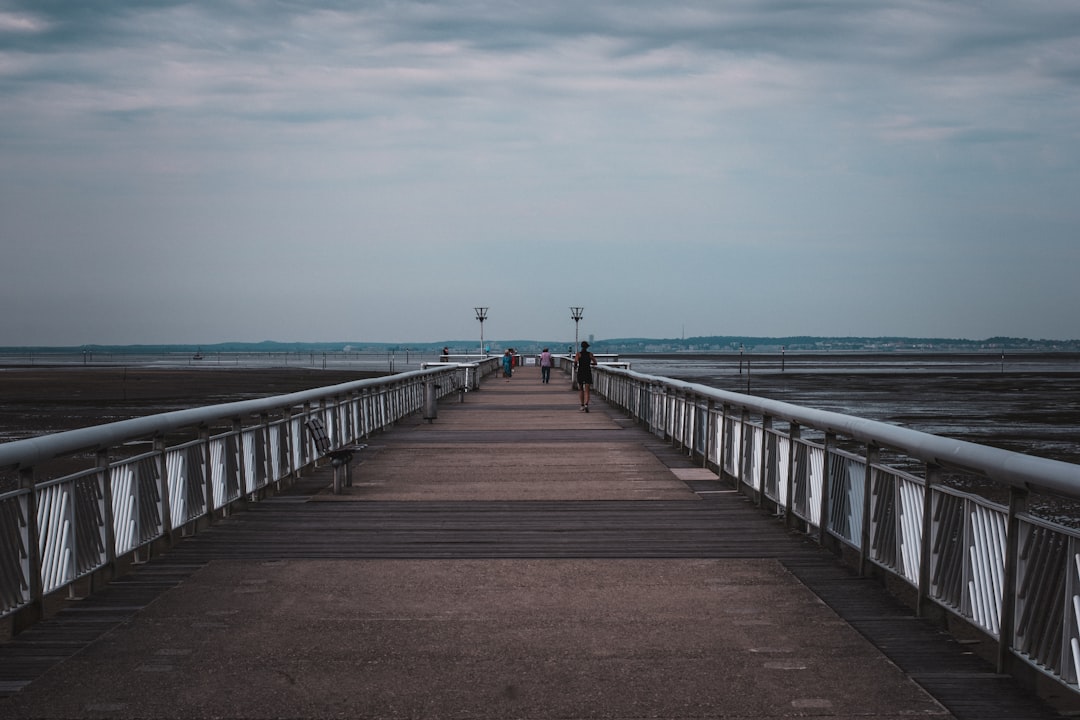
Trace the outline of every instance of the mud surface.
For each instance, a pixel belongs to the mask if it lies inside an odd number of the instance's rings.
[[[779,356],[740,365],[739,358],[638,358],[632,361],[633,371],[667,376],[724,390],[876,420],[937,435],[1080,465],[1080,359],[1064,354],[1001,360],[988,357],[933,355],[914,357],[887,357],[789,358],[782,369]],[[1072,527],[1080,527],[1080,503],[1034,492],[1030,500],[1032,513]],[[1008,502],[1007,489],[971,475],[948,473],[943,479],[949,485],[1003,504]],[[921,476],[922,467],[885,459],[895,466]]]
[[[0,438],[3,442],[181,409],[285,394],[378,376],[383,373],[359,371],[338,371],[292,368],[270,369],[184,369],[103,367],[55,368],[0,368]]]
[[[1008,365],[998,373],[959,359],[951,363],[936,358],[934,365],[912,363],[885,365],[864,361],[839,363],[789,361],[783,371],[760,360],[748,373],[733,360],[683,358],[652,360],[634,358],[633,371],[664,375],[725,390],[878,420],[926,432],[1025,453],[1080,464],[1080,369],[1062,369],[1062,363]],[[383,372],[297,368],[204,368],[68,367],[0,368],[0,442],[186,408],[283,394],[377,376]]]
[[[799,405],[833,411],[881,421],[938,435],[1080,464],[1080,374],[1029,375],[1025,374],[986,375],[945,373],[912,375],[856,375],[814,374],[756,377],[753,394]]]
[[[723,360],[698,358],[657,360],[633,359],[632,371],[659,374],[720,389],[871,419],[926,432],[1028,454],[1080,464],[1080,360],[1071,355],[1037,356],[1001,361],[992,357],[935,355],[911,357],[788,358],[782,371],[779,358],[757,359],[748,367],[733,356]]]

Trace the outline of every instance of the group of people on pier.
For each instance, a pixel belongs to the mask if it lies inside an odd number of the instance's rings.
[[[592,375],[592,367],[597,364],[596,357],[588,349],[590,344],[586,341],[582,341],[574,361],[574,378],[579,389],[580,411],[588,413],[589,409],[590,389],[593,382]],[[545,384],[550,383],[550,374],[552,366],[552,356],[549,349],[545,347],[538,358],[541,371],[541,382]],[[508,383],[513,375],[514,359],[514,352],[512,348],[507,348],[503,354],[502,361],[503,376]]]

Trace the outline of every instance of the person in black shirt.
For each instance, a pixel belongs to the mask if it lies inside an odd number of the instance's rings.
[[[576,375],[577,382],[580,390],[581,412],[589,412],[589,403],[590,387],[592,383],[592,367],[597,364],[595,356],[588,351],[589,344],[585,341],[581,341],[581,349],[577,354],[575,359]]]

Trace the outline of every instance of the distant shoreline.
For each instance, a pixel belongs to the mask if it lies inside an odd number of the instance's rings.
[[[1080,339],[1035,339],[1019,337],[992,337],[983,339],[882,336],[792,336],[778,337],[734,336],[699,336],[687,338],[595,338],[585,336],[596,351],[651,355],[669,353],[683,354],[732,355],[740,352],[806,354],[860,353],[867,354],[956,353],[1080,353]],[[38,345],[0,346],[0,357],[15,355],[75,355],[105,353],[120,355],[178,355],[251,353],[293,355],[357,353],[362,354],[391,353],[439,353],[443,347],[449,347],[452,353],[475,352],[479,347],[478,339],[464,339],[415,342],[347,341],[313,342],[287,342],[273,341],[251,342],[120,344]],[[547,340],[491,338],[484,343],[497,354],[510,347],[529,353],[545,347],[571,348],[574,342],[567,339]]]
[[[1003,355],[1035,360],[1045,358],[1057,361],[1073,359],[1080,362],[1080,351],[1076,350],[974,350],[968,351],[946,350],[899,350],[877,351],[837,350],[808,351],[752,350],[743,351],[705,352],[682,351],[678,352],[619,352],[620,357],[627,359],[639,358],[662,359],[700,359],[705,360],[721,358],[738,361],[739,356],[755,356],[784,357],[793,361],[808,359],[819,362],[834,358],[838,360],[855,360],[859,359],[878,360],[891,357],[915,360],[920,358],[943,359],[949,358],[991,360]]]

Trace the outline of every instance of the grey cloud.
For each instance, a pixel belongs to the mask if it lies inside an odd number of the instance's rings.
[[[328,55],[348,46],[352,32],[362,31],[381,43],[456,42],[486,53],[545,51],[571,39],[606,38],[613,41],[612,54],[639,54],[659,48],[681,47],[712,53],[748,53],[806,62],[891,65],[903,64],[947,70],[954,63],[970,66],[973,58],[998,68],[1020,60],[1040,59],[1048,72],[1070,77],[1076,65],[1075,55],[1053,51],[1053,43],[1074,41],[1080,20],[1080,4],[1058,2],[999,3],[967,2],[933,3],[899,0],[869,3],[848,1],[798,2],[750,0],[720,3],[703,0],[688,3],[622,2],[615,3],[467,1],[450,3],[395,2],[361,3],[327,0],[307,2],[268,2],[152,0],[112,0],[106,3],[73,3],[62,0],[8,0],[6,10],[45,19],[47,30],[42,33],[0,33],[0,48],[42,52],[161,42],[228,53],[276,53],[293,46]],[[338,18],[337,39],[305,37],[303,22],[320,16]],[[167,15],[200,25],[173,27],[159,20]],[[150,18],[158,18],[159,25],[149,26]]]
[[[100,47],[121,42],[132,35],[122,21],[144,10],[158,9],[183,5],[183,0],[119,0],[115,2],[68,2],[64,0],[4,0],[0,5],[0,11],[28,16],[41,23],[42,30],[37,32],[0,32],[0,50],[17,50],[25,52],[55,52],[62,49]]]
[[[372,323],[318,282],[328,257],[349,271],[348,287],[390,327],[443,311],[469,325],[471,303],[507,304],[480,298],[582,292],[591,317],[622,312],[598,298],[664,306],[651,312],[671,317],[674,304],[709,335],[731,319],[716,301],[720,288],[736,297],[772,295],[761,311],[798,325],[802,306],[783,273],[835,277],[838,302],[887,316],[891,309],[874,301],[875,272],[889,267],[899,292],[913,272],[928,284],[956,283],[952,259],[980,246],[996,227],[997,277],[1007,277],[1021,237],[1044,237],[1054,249],[1075,239],[1075,203],[1046,189],[1076,187],[1077,4],[1065,2],[767,1],[701,2],[323,2],[0,0],[0,17],[38,17],[40,32],[19,20],[0,24],[0,166],[0,235],[23,250],[12,259],[8,293],[71,282],[43,241],[88,253],[153,266],[159,305],[176,308],[176,327],[196,327],[184,290],[213,265],[214,305],[231,309],[213,320],[215,336],[233,339],[242,314],[266,317],[259,336],[295,337],[305,305],[291,295],[280,318],[265,311],[266,287],[311,282],[323,289],[337,325]],[[118,262],[83,266],[91,285],[129,289]],[[444,322],[416,320],[409,335],[440,337]],[[436,309],[413,278],[448,286]],[[1062,299],[1057,327],[1068,328],[1078,289]],[[1063,330],[1001,328],[989,334],[1070,334]],[[1047,255],[1046,272],[1062,271],[1073,255]],[[127,299],[118,291],[108,311],[122,311]],[[516,314],[505,307],[492,315],[509,324]],[[927,268],[927,258],[944,250],[946,258]],[[184,341],[163,325],[160,339]]]

